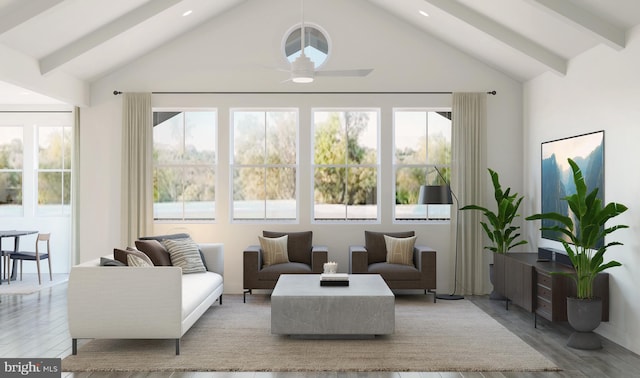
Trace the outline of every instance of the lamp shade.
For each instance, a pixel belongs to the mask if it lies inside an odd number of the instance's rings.
[[[452,195],[451,190],[449,185],[424,185],[420,187],[418,204],[453,204]]]

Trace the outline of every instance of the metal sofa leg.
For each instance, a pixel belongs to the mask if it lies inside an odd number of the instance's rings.
[[[436,303],[436,292],[431,290],[427,290],[429,293],[433,294],[433,302]]]
[[[180,340],[178,337],[176,340],[175,338],[176,355],[180,355]]]
[[[243,303],[246,303],[246,295],[247,293],[252,294],[252,289],[245,289],[243,293]]]
[[[77,355],[77,339],[73,338],[75,339],[72,339],[72,355]]]
[[[219,298],[219,305],[222,305],[222,293]]]

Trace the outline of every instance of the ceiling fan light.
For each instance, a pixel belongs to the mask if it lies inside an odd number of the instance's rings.
[[[313,62],[306,56],[302,53],[295,61],[291,63],[291,80],[296,83],[309,83],[313,82],[314,78],[314,73],[315,67]]]
[[[314,81],[314,78],[310,76],[296,76],[295,74],[293,75],[292,76],[292,81],[295,83],[310,83]]]

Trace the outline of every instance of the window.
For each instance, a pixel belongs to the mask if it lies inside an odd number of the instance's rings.
[[[314,64],[315,68],[317,68],[323,64],[328,57],[329,51],[329,44],[325,33],[322,32],[319,28],[306,24],[304,25],[305,34],[305,46],[304,50],[305,54]],[[285,40],[284,51],[285,56],[289,62],[295,61],[301,54],[301,27],[298,26],[288,33]]]
[[[421,220],[450,219],[450,205],[417,205],[420,185],[441,185],[450,182],[451,144],[451,112],[446,112],[423,110],[394,110],[394,161],[395,183],[395,220]]]
[[[217,112],[209,110],[201,111],[154,111],[153,117],[154,163],[153,181],[154,193],[154,220],[215,220],[215,191],[217,155]]]
[[[232,110],[232,165],[233,199],[232,220],[267,220],[292,221],[298,218],[297,199],[297,168],[298,115],[297,110]]]
[[[23,167],[23,152],[24,148],[23,141],[23,127],[2,126],[0,129],[0,214],[3,216],[21,216],[23,213],[23,203],[22,199],[23,193],[22,189]]]
[[[39,215],[69,215],[71,198],[71,165],[72,131],[71,126],[39,126],[37,135],[38,141],[38,148],[37,157],[38,161],[37,178],[37,211]]]
[[[379,110],[320,110],[313,112],[314,144],[313,148],[314,194],[314,220],[369,221],[378,220],[378,203],[379,159],[378,150]]]

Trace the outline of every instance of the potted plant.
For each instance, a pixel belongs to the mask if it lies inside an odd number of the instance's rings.
[[[488,168],[494,189],[494,196],[496,203],[496,211],[477,205],[468,205],[461,208],[461,210],[477,210],[482,212],[488,222],[480,221],[481,225],[491,242],[491,245],[483,247],[499,255],[494,255],[494,264],[502,264],[504,267],[504,259],[498,256],[506,253],[513,248],[528,243],[524,240],[518,240],[520,236],[519,230],[521,228],[512,224],[513,220],[519,216],[518,211],[520,205],[524,197],[520,196],[516,193],[511,194],[511,188],[502,189],[499,179],[498,173]],[[493,276],[493,263],[490,266],[490,276],[494,289],[490,297],[493,299],[504,299],[504,280],[497,279],[495,284]]]
[[[567,314],[569,323],[576,330],[569,340],[568,345],[575,348],[586,349],[601,349],[601,341],[592,331],[600,324],[602,311],[602,302],[600,298],[593,298],[593,281],[599,273],[611,267],[622,266],[619,262],[614,260],[604,263],[604,255],[609,247],[623,244],[617,241],[598,244],[608,235],[619,229],[629,228],[625,225],[604,226],[606,222],[626,211],[627,207],[619,203],[609,203],[603,206],[602,201],[597,196],[599,188],[595,188],[589,192],[581,170],[572,159],[567,159],[572,170],[576,193],[563,198],[567,203],[571,214],[568,216],[553,212],[531,215],[525,219],[530,220],[551,220],[556,222],[554,226],[541,227],[541,230],[550,230],[562,233],[569,240],[561,242],[575,270],[575,273],[559,273],[570,277],[575,281],[577,290],[576,297],[567,299]]]

